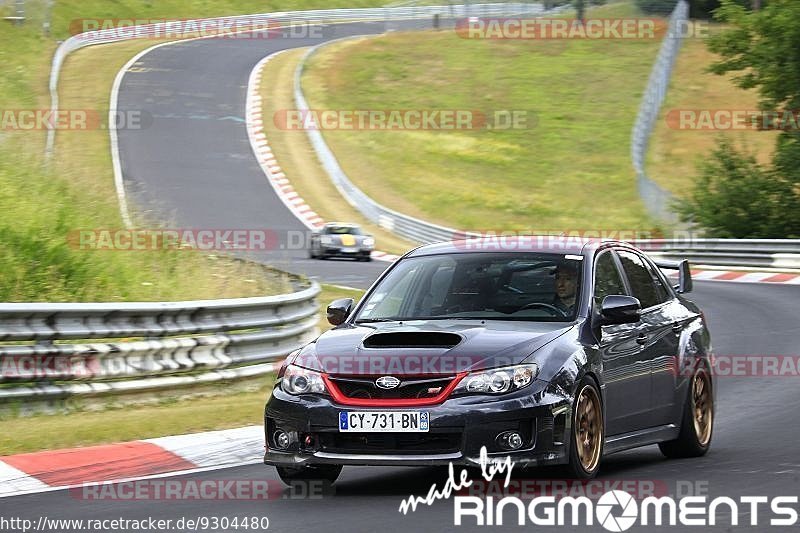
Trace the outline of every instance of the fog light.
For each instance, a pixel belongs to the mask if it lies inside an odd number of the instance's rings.
[[[524,442],[522,436],[518,432],[510,431],[499,434],[496,439],[498,444],[503,448],[507,450],[517,450],[521,448]]]
[[[286,432],[280,429],[275,432],[274,437],[275,444],[278,449],[288,449],[291,440],[290,435]]]

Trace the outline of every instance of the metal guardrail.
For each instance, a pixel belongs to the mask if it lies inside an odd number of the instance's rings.
[[[631,143],[631,154],[633,166],[637,175],[637,188],[641,200],[650,214],[659,219],[673,223],[678,222],[677,216],[670,208],[673,199],[672,195],[647,176],[645,169],[645,161],[650,137],[668,89],[674,64],[682,43],[683,33],[679,28],[688,19],[689,5],[685,0],[680,0],[670,16],[668,31],[664,38],[649,78],[647,85],[632,132]]]
[[[49,89],[51,100],[51,110],[56,113],[59,105],[58,86],[61,68],[68,55],[84,47],[162,35],[168,30],[173,41],[182,38],[181,28],[192,28],[185,31],[187,37],[192,38],[203,25],[229,25],[243,28],[249,23],[261,28],[269,28],[271,24],[281,24],[346,21],[366,21],[383,22],[402,19],[431,18],[435,15],[464,17],[479,14],[483,16],[499,16],[510,13],[528,13],[542,6],[536,4],[509,3],[505,4],[484,4],[389,7],[276,12],[270,13],[208,18],[182,22],[181,27],[177,28],[169,22],[162,22],[137,26],[135,30],[123,31],[114,28],[89,31],[70,37],[60,44],[53,56],[49,80]],[[45,156],[51,156],[55,146],[55,129],[48,129]]]
[[[0,403],[11,400],[58,399],[77,395],[84,396],[170,390],[179,387],[258,376],[273,371],[273,363],[317,336],[319,284],[313,283],[298,292],[267,297],[176,302],[55,304],[45,303],[0,303],[0,355]]]
[[[638,241],[634,243],[650,255],[666,259],[689,259],[693,264],[719,266],[780,269],[800,269],[800,239],[707,239],[694,238],[688,239]]]

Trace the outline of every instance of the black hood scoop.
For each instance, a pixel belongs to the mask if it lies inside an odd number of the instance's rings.
[[[457,345],[462,341],[462,337],[456,333],[440,332],[409,331],[407,332],[392,332],[376,333],[369,336],[363,341],[363,347],[368,348],[451,348]]]

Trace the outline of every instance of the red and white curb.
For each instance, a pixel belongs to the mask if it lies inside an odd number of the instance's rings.
[[[699,268],[691,268],[691,276],[694,281],[719,281],[749,283],[758,283],[791,284],[800,285],[800,273],[771,272],[735,271],[708,269],[702,266]],[[663,270],[664,274],[671,278],[678,278],[678,273],[674,270]]]
[[[234,429],[164,437],[124,443],[72,449],[37,452],[0,457],[0,498],[10,496],[83,486],[88,483],[123,481],[208,470],[260,463],[263,459],[264,447],[263,427],[255,425]]]
[[[252,148],[258,162],[268,181],[277,195],[290,211],[309,229],[313,231],[325,225],[325,220],[315,212],[311,208],[293,187],[280,166],[269,145],[263,126],[262,97],[259,95],[263,68],[269,61],[287,50],[282,50],[265,57],[256,64],[250,74],[248,84],[245,115],[247,131]],[[392,262],[397,260],[399,256],[379,251],[372,251],[373,259]]]
[[[734,282],[757,283],[776,283],[800,285],[800,273],[759,272],[737,271],[729,271],[692,269],[692,280],[699,280],[724,281]]]

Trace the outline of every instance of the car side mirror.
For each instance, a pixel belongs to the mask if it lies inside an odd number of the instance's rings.
[[[330,324],[336,326],[342,324],[348,317],[352,309],[354,302],[352,298],[335,299],[327,308],[327,319]]]
[[[609,325],[633,323],[638,322],[641,317],[641,305],[639,300],[634,297],[623,295],[609,295],[604,298],[602,302],[600,311],[601,321],[601,325]]]

